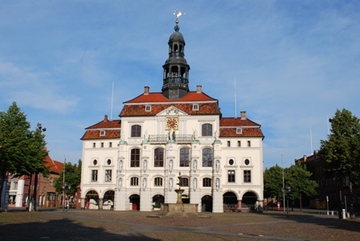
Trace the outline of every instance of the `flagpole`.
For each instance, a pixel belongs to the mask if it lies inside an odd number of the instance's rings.
[[[62,202],[63,211],[64,213],[65,203],[65,172],[66,168],[65,170],[66,161],[66,157],[64,155],[64,159],[63,172],[63,186],[62,184],[63,192],[63,204]]]

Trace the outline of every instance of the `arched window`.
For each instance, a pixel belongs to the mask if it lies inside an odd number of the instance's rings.
[[[154,180],[154,186],[160,187],[158,186],[163,186],[163,178],[159,177],[156,177]]]
[[[154,167],[163,167],[164,161],[164,149],[162,148],[156,148],[154,151]]]
[[[203,187],[211,187],[211,180],[212,182],[211,178],[203,178]]]
[[[213,159],[212,154],[212,149],[210,148],[204,148],[202,151],[202,161],[203,167],[212,167],[212,163]]]
[[[141,126],[139,125],[135,125],[131,126],[131,137],[141,137]]]
[[[139,178],[137,177],[131,177],[130,182],[130,186],[138,186],[139,184]]]
[[[203,124],[202,127],[202,136],[212,136],[212,125],[210,124]]]
[[[139,167],[140,165],[140,149],[132,149],[131,151],[131,155],[130,166],[133,167]]]
[[[190,159],[190,154],[189,156],[190,150],[189,148],[181,148],[180,151],[180,167],[189,167]]]

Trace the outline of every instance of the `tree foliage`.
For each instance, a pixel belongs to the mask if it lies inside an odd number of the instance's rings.
[[[277,165],[273,166],[268,169],[268,168],[265,169],[263,178],[264,180],[264,189],[265,197],[278,197],[282,192],[282,183],[283,169]]]
[[[335,178],[340,184],[346,177],[353,181],[360,178],[360,120],[349,111],[345,109],[342,110],[337,110],[334,117],[329,120],[331,124],[331,132],[328,136],[328,140],[321,140],[321,145],[319,153],[321,157],[325,162],[325,167],[328,178],[329,177]]]
[[[77,190],[77,186],[80,184],[81,180],[81,167],[82,163],[80,159],[77,164],[73,164],[69,162],[65,162],[65,173],[63,168],[63,170],[55,181],[54,185],[56,189],[57,192],[59,193],[63,192],[63,180],[67,184],[65,188],[65,193],[70,195],[74,195]],[[65,174],[65,179],[64,176],[64,172]]]
[[[50,171],[44,166],[44,160],[47,154],[45,137],[40,130],[36,128],[33,132],[30,129],[30,123],[27,121],[26,116],[20,109],[14,101],[7,112],[0,112],[0,178],[4,180],[8,171],[18,175],[30,175],[34,173],[42,173],[46,176]],[[0,188],[0,193],[2,193],[2,185]]]
[[[300,202],[300,208],[302,208],[302,199],[304,196],[311,197],[317,195],[316,189],[318,186],[317,182],[316,182],[310,178],[312,174],[313,173],[311,173],[305,169],[305,166],[303,166],[299,163],[296,164],[289,167],[291,168],[286,169],[285,173],[286,179],[286,185],[290,187],[290,191],[286,190],[288,196],[293,200],[298,199]]]

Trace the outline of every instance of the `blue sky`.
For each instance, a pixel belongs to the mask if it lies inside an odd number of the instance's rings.
[[[264,158],[265,168],[276,164],[288,167],[297,159],[319,148],[321,139],[327,139],[328,127],[327,119],[333,116],[336,110],[346,108],[360,118],[360,1],[282,1],[232,0],[222,1],[192,0],[172,1],[167,0],[149,1],[130,0],[118,1],[66,0],[4,1],[0,3],[0,111],[6,111],[15,100],[34,128],[39,121],[46,129],[46,139],[51,157],[56,160],[77,163],[83,153],[81,139],[85,128],[102,120],[105,114],[115,120],[122,109],[122,103],[142,93],[144,86],[150,86],[150,91],[161,92],[162,80],[162,66],[169,55],[167,43],[175,25],[174,10],[180,10],[186,14],[180,18],[180,30],[186,41],[185,56],[190,66],[190,89],[195,90],[197,85],[202,85],[205,93],[218,99],[224,117],[239,116],[240,111],[245,110],[249,119],[261,124],[264,135]],[[114,84],[114,94],[112,102],[112,88]],[[234,89],[236,79],[236,96]]]

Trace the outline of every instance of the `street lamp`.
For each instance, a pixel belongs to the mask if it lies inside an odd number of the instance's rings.
[[[38,177],[38,172],[35,173],[34,188],[34,211],[37,211],[38,210],[37,205],[38,196],[37,193]],[[41,134],[46,131],[46,128],[43,128],[41,123],[37,123],[37,128],[40,132]]]
[[[65,189],[71,190],[69,189],[71,189],[71,185],[70,185],[65,182],[64,181],[62,186],[63,192],[63,211],[64,213],[65,205],[66,205],[65,198],[65,193],[66,195]]]
[[[290,186],[286,185],[286,189],[287,193],[286,192],[287,196],[286,194],[287,202],[287,217],[289,217],[289,195],[287,194],[289,194],[291,190]]]

